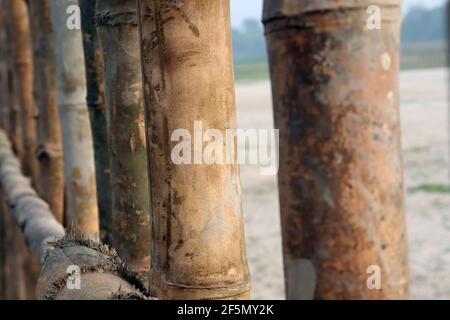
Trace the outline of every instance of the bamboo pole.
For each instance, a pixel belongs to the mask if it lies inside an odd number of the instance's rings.
[[[8,86],[6,96],[6,101],[8,109],[9,132],[13,145],[13,150],[26,166],[28,175],[33,167],[32,151],[25,149],[26,142],[32,148],[33,143],[32,131],[25,127],[24,121],[29,121],[32,129],[33,122],[29,113],[32,106],[29,99],[32,88],[30,84],[30,71],[32,72],[29,56],[29,39],[25,4],[21,1],[2,0],[2,11],[8,13],[4,17],[6,36],[6,50],[8,67]],[[19,228],[14,224],[10,215],[10,210],[6,209],[4,213],[5,233],[5,254],[3,264],[5,272],[5,285],[4,298],[12,300],[34,299],[35,283],[38,272],[37,264],[29,255],[25,243],[21,237]],[[25,164],[25,154],[30,158],[30,162]],[[26,139],[27,134],[30,139]]]
[[[14,152],[21,160],[23,156],[23,152],[22,129],[19,105],[15,96],[15,84],[13,66],[14,68],[13,49],[11,45],[6,45],[7,67],[7,86],[6,103],[8,107],[8,111],[9,129],[8,133],[11,140]],[[6,43],[9,44],[14,41],[14,35],[13,26],[11,22],[11,17],[8,13],[4,18],[6,38]],[[9,0],[2,0],[2,12],[10,12],[9,5]]]
[[[26,283],[24,270],[23,257],[25,253],[25,249],[23,241],[21,241],[18,227],[11,223],[9,211],[6,205],[2,203],[2,245],[2,249],[1,272],[3,280],[1,299],[10,300],[23,300],[27,298],[26,291]],[[8,116],[7,121],[10,124],[8,129],[14,143],[14,151],[20,154],[22,145],[20,119],[15,103],[12,76],[12,57],[11,46],[5,45],[11,41],[11,25],[7,15],[4,15],[0,21],[2,31],[4,39],[2,43],[4,58],[4,62],[6,65],[6,86],[5,91],[1,93],[4,97],[4,101]],[[6,0],[2,0],[0,14],[8,11]]]
[[[112,204],[112,219],[111,242],[128,264],[136,270],[148,275],[150,267],[150,211],[147,169],[147,160],[141,73],[139,52],[139,36],[137,24],[136,0],[97,0],[97,22],[105,63],[105,85],[106,107],[108,122],[108,130],[110,137]]]
[[[32,52],[30,33],[30,28],[27,4],[25,0],[19,0],[13,1],[9,0],[8,5],[11,27],[14,31],[13,36],[15,40],[10,42],[12,52],[15,92],[16,97],[21,116],[21,122],[23,146],[23,159],[22,164],[25,175],[30,176],[32,180],[33,185],[37,186],[39,175],[39,165],[37,157],[37,126],[36,117],[37,113],[33,99],[33,75]]]
[[[100,233],[102,241],[109,244],[112,224],[111,209],[112,200],[111,193],[109,146],[106,118],[104,91],[104,64],[101,49],[100,42],[98,38],[95,22],[95,16],[96,0],[80,0],[79,3],[81,10],[82,18],[81,23],[83,34],[83,43],[87,85],[87,101],[90,118],[93,137],[98,197],[98,201],[100,224]]]
[[[359,1],[355,0],[323,1],[265,0],[264,21],[270,63],[276,128],[280,128],[280,163],[279,184],[287,299],[404,299],[408,297],[408,265],[404,207],[403,172],[400,139],[398,77],[401,11],[399,0]],[[368,18],[367,9],[372,4],[382,9],[381,29],[370,30],[367,23]],[[370,277],[379,267],[381,288],[373,287]]]
[[[7,51],[6,47],[7,43],[6,34],[6,27],[2,0],[0,0],[0,128],[7,132],[8,130],[8,107],[6,98],[8,94],[8,74]],[[5,236],[6,229],[5,222],[6,209],[2,190],[0,190],[0,300],[5,300],[5,266],[4,262],[6,253]]]
[[[0,190],[0,300],[5,300],[5,285],[6,275],[5,268],[6,266],[4,262],[5,261],[6,249],[5,242],[6,238],[5,236],[6,228],[5,224],[6,208],[2,190]]]
[[[1,190],[1,201],[2,221],[2,240],[3,244],[2,257],[2,276],[3,280],[1,297],[5,300],[26,300],[31,298],[27,288],[26,263],[26,248],[24,240],[21,236],[20,230],[13,220],[9,209],[4,200],[3,190]]]
[[[40,195],[50,206],[51,210],[59,222],[63,224],[64,218],[64,166],[61,131],[57,99],[56,82],[53,29],[51,21],[50,0],[42,0],[40,1],[29,1],[29,14],[33,47],[34,79],[34,98],[38,112],[38,157],[40,168],[38,188]]]
[[[0,8],[2,8],[0,11],[0,124],[1,128],[8,132],[9,124],[8,115],[9,117],[7,100],[8,92],[8,71],[7,40],[5,18],[3,10],[3,7],[0,1]]]
[[[6,25],[3,5],[2,0],[0,0],[0,128],[7,132],[9,128],[7,95],[8,97],[8,67],[7,44]],[[7,248],[7,243],[6,231],[7,233],[6,221],[8,212],[3,196],[3,192],[0,188],[0,300],[4,300],[7,298],[6,289],[6,285],[8,277],[7,270],[7,266],[5,263],[5,259],[8,255]]]
[[[236,129],[230,24],[229,0],[189,0],[183,1],[141,0],[139,4],[140,14],[141,49],[146,117],[150,190],[151,194],[153,234],[151,268],[151,292],[159,298],[168,299],[249,299],[249,276],[245,250],[239,169],[238,164],[192,165],[187,164],[175,165],[171,159],[171,134],[177,129],[185,128],[193,133],[194,121],[201,121],[204,129],[219,129],[224,135],[225,129]]]
[[[12,210],[12,216],[19,225],[32,252],[39,260],[42,265],[42,271],[39,278],[37,289],[37,295],[39,299],[51,299],[66,300],[83,299],[81,300],[125,298],[145,299],[145,287],[137,274],[129,270],[115,252],[107,247],[93,241],[74,231],[65,234],[63,226],[55,219],[48,206],[36,193],[31,186],[29,179],[22,175],[19,162],[13,154],[7,137],[4,132],[0,130],[0,183],[4,190],[5,196]],[[78,267],[80,272],[80,286],[78,290],[71,289],[67,284],[70,280],[67,271],[69,267]]]
[[[75,225],[83,232],[92,238],[97,238],[99,234],[99,226],[93,145],[88,110],[86,103],[86,84],[81,30],[70,30],[66,25],[67,16],[66,11],[69,5],[78,5],[77,0],[51,0],[51,8],[53,25],[55,34],[57,70],[58,103],[62,129],[64,154],[66,190],[66,224]]]

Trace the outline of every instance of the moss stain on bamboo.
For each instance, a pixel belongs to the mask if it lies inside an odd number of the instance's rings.
[[[147,172],[147,157],[140,63],[136,7],[136,1],[107,1],[97,0],[97,25],[105,59],[105,85],[106,111],[108,119],[108,130],[110,134],[110,154],[115,155],[111,159],[112,205],[112,220],[114,227],[111,233],[111,241],[125,261],[136,270],[143,273],[147,276],[150,270],[150,241],[151,237],[150,218],[150,209]]]

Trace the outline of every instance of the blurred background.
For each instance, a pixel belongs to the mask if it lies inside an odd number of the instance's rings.
[[[450,162],[449,137],[448,70],[446,63],[448,56],[446,26],[447,0],[403,0],[403,18],[400,83],[402,136],[405,171],[406,203],[410,255],[411,289],[412,299],[450,299]],[[261,176],[258,166],[242,166],[241,171],[248,257],[253,279],[253,299],[284,299],[284,292],[277,184],[276,177]],[[261,22],[262,0],[231,0],[232,10],[232,20],[238,118],[239,128],[273,128],[271,93],[263,29]]]

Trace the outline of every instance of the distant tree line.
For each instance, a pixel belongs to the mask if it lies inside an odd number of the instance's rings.
[[[253,19],[245,20],[240,28],[233,28],[232,32],[234,53],[234,57],[236,62],[242,61],[253,60],[258,60],[266,58],[266,48],[265,44],[264,33],[262,25],[259,20]]]
[[[414,43],[435,42],[439,42],[446,41],[446,4],[432,9],[427,9],[423,7],[414,7],[404,16],[402,35],[402,42],[406,44]],[[266,58],[266,51],[262,25],[257,19],[250,19],[245,21],[239,28],[233,28],[232,33],[233,37],[234,55],[236,62],[252,60],[261,60]]]
[[[404,18],[402,34],[402,42],[404,43],[439,42],[446,41],[447,37],[446,32],[446,12],[447,4],[433,9],[428,9],[421,7],[416,7],[409,11]]]

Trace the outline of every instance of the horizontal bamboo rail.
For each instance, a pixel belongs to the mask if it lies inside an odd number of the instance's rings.
[[[11,209],[11,214],[20,227],[31,251],[39,260],[42,266],[42,270],[37,285],[37,298],[42,299],[57,299],[62,300],[85,299],[91,300],[98,299],[137,298],[141,299],[145,298],[145,287],[137,273],[131,272],[117,255],[115,250],[89,239],[76,231],[66,233],[63,227],[55,218],[49,208],[48,204],[39,198],[35,190],[31,187],[30,180],[22,174],[19,161],[13,153],[10,142],[4,131],[0,129],[0,184],[4,192],[4,196]],[[74,265],[79,268],[81,287],[77,290],[72,290],[66,285],[71,275],[67,273],[68,268]]]

